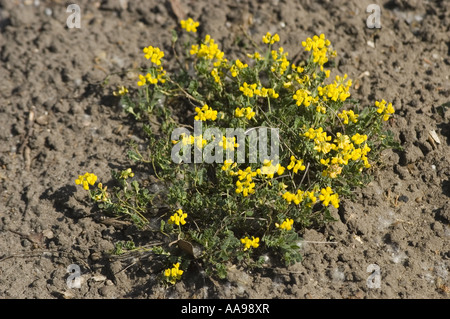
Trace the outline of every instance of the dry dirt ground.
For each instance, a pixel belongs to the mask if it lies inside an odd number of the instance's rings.
[[[81,28],[70,29],[66,26],[68,2],[60,0],[0,0],[0,298],[366,298],[422,298],[445,299],[450,295],[450,85],[450,1],[357,0],[347,1],[293,1],[289,0],[255,1],[235,0],[183,1],[178,11],[170,1],[98,1],[76,0],[81,9]],[[135,87],[135,81],[119,75],[124,71],[144,64],[141,50],[145,46],[154,45],[170,52],[170,30],[178,26],[178,16],[183,13],[201,22],[200,35],[210,34],[227,54],[233,55],[232,45],[244,30],[257,42],[267,31],[279,33],[282,45],[293,56],[304,51],[299,42],[316,34],[325,33],[338,51],[336,74],[348,74],[354,81],[353,96],[367,106],[380,99],[392,101],[397,113],[388,124],[405,150],[383,153],[384,166],[377,169],[375,179],[367,188],[357,191],[354,202],[344,201],[334,215],[337,221],[322,228],[304,231],[303,261],[287,268],[274,264],[251,273],[231,266],[228,280],[210,280],[199,267],[187,271],[185,280],[167,290],[157,282],[161,268],[151,257],[119,260],[109,258],[108,253],[117,241],[132,239],[141,244],[151,239],[149,234],[141,234],[132,226],[106,224],[92,207],[82,189],[74,184],[75,177],[87,171],[94,172],[103,180],[109,179],[111,169],[126,169],[131,164],[125,153],[129,139],[145,143],[112,95],[117,83]],[[381,7],[381,29],[367,29],[367,6],[373,2]],[[82,275],[81,287],[71,289],[67,287],[68,265],[78,264]],[[107,75],[112,75],[107,86],[100,85]],[[335,241],[332,245],[315,242]],[[429,137],[434,130],[438,139]]]

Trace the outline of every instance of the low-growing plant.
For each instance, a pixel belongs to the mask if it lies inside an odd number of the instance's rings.
[[[92,199],[107,213],[130,218],[139,228],[151,228],[169,237],[171,245],[156,248],[168,255],[168,268],[162,272],[167,283],[175,283],[187,269],[190,260],[200,260],[208,272],[225,279],[229,262],[253,267],[261,266],[268,252],[288,264],[301,261],[299,245],[302,231],[309,227],[316,227],[333,220],[330,210],[338,208],[341,199],[352,194],[353,189],[367,184],[382,150],[396,146],[393,135],[382,126],[395,113],[392,104],[382,100],[363,108],[357,100],[351,98],[352,81],[346,75],[331,77],[331,59],[337,55],[330,42],[322,33],[300,43],[310,57],[297,63],[288,59],[288,52],[277,46],[279,35],[267,33],[262,38],[262,44],[239,59],[228,60],[210,35],[200,38],[196,37],[197,23],[190,19],[180,23],[183,30],[172,31],[172,54],[177,64],[170,73],[164,69],[164,51],[150,45],[142,50],[150,65],[138,77],[135,90],[121,86],[113,95],[120,96],[125,111],[143,124],[143,130],[148,138],[148,148],[142,152],[136,144],[129,151],[130,158],[141,165],[139,169],[156,177],[153,184],[158,186],[151,190],[147,182],[134,177],[130,168],[113,174],[117,184],[110,193],[101,183],[89,190],[96,181],[91,174],[81,176],[75,181],[89,191]],[[267,157],[262,144],[255,145],[252,133],[262,128],[269,128],[278,148],[277,156]],[[226,135],[229,128],[240,129],[246,134],[239,137]],[[206,134],[214,127],[216,134]],[[195,129],[191,135],[188,129]]]

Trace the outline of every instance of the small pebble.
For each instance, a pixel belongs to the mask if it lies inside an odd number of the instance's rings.
[[[106,281],[104,280],[108,279],[103,275],[98,275],[91,277],[92,280],[96,282]]]
[[[43,231],[42,232],[43,236],[48,239],[52,239],[54,237],[54,233],[51,230],[47,229]]]
[[[410,200],[409,199],[407,196],[403,195],[399,197],[398,200],[406,203]]]
[[[111,298],[113,293],[112,288],[112,286],[104,286],[99,289],[100,296],[101,294],[104,297]]]

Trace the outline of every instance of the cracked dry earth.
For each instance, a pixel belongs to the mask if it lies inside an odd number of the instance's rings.
[[[291,1],[287,0],[255,1],[222,0],[202,1],[76,1],[81,9],[81,28],[67,29],[67,4],[61,0],[0,0],[0,298],[378,298],[422,298],[445,299],[449,297],[450,235],[450,41],[450,1],[377,1],[381,9],[381,29],[369,29],[366,25],[368,1]],[[251,272],[231,266],[228,280],[209,279],[198,265],[186,272],[186,280],[166,290],[156,279],[163,266],[150,255],[123,259],[109,257],[108,253],[117,241],[133,239],[137,245],[154,242],[153,234],[138,231],[134,226],[102,218],[101,213],[93,209],[82,190],[75,187],[74,178],[87,171],[94,172],[103,180],[109,180],[111,169],[124,169],[131,165],[125,153],[129,139],[145,145],[145,139],[111,94],[117,84],[136,85],[125,71],[145,64],[141,52],[143,46],[154,45],[170,52],[170,29],[175,28],[183,14],[201,22],[200,37],[210,33],[229,57],[236,55],[232,45],[245,32],[257,42],[267,31],[279,33],[283,47],[294,56],[304,54],[300,42],[315,34],[325,33],[338,52],[334,74],[348,74],[354,81],[353,96],[366,106],[381,98],[394,103],[396,114],[388,125],[403,147],[402,151],[386,151],[383,155],[383,166],[376,169],[374,180],[365,189],[355,190],[355,200],[342,202],[341,207],[333,212],[336,221],[322,228],[303,231],[303,261],[287,268],[270,259],[265,268]],[[67,266],[77,264],[82,274],[80,289],[69,289],[66,283],[68,277]],[[378,275],[379,289],[370,284],[373,277]],[[100,85],[108,74],[110,78],[108,85]],[[174,61],[168,53],[168,64]]]

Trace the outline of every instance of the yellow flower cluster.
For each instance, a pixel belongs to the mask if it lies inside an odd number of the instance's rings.
[[[277,223],[275,223],[275,226],[280,229],[287,230],[287,231],[291,230],[294,222],[293,219],[287,219],[283,221],[281,225]]]
[[[312,103],[317,103],[319,99],[319,97],[313,98],[310,94],[310,92],[304,89],[300,89],[298,90],[297,90],[293,97],[294,100],[296,100],[296,104],[297,106],[301,106],[302,104],[306,107],[307,107]]]
[[[343,103],[350,95],[349,90],[352,84],[352,80],[349,79],[344,86],[344,80],[348,77],[346,73],[343,78],[336,76],[336,80],[331,84],[327,85],[324,87],[318,86],[318,94],[322,97],[324,101],[328,101],[329,98],[333,101],[337,101],[339,99]]]
[[[295,156],[291,156],[290,159],[290,163],[287,167],[288,170],[293,170],[293,173],[297,174],[298,170],[303,171],[307,168],[303,165],[303,160],[296,159]]]
[[[270,179],[272,179],[273,178],[275,173],[279,174],[277,175],[281,175],[285,172],[285,167],[281,166],[278,162],[276,165],[273,165],[273,160],[264,160],[263,165],[261,169],[257,169],[256,171],[258,175],[263,175]]]
[[[239,145],[240,144],[236,143],[236,137],[231,137],[227,138],[226,136],[222,136],[222,141],[218,142],[219,146],[222,146],[224,150],[231,149],[233,149],[239,147]]]
[[[146,59],[150,59],[152,63],[153,63],[158,66],[162,65],[161,64],[161,60],[164,56],[164,52],[157,47],[150,46],[143,48],[143,51],[145,54]]]
[[[224,57],[224,52],[219,50],[218,46],[211,37],[210,35],[206,35],[204,41],[201,45],[191,45],[190,55],[195,55],[200,58],[204,58],[210,60],[216,59],[213,65],[216,67],[220,66],[222,62],[228,61]]]
[[[79,175],[75,182],[78,185],[82,185],[85,190],[89,190],[89,185],[94,185],[97,180],[97,176],[95,174],[86,172],[84,175]]]
[[[157,84],[158,82],[163,83],[165,83],[165,81],[164,77],[166,73],[166,71],[161,67],[156,70],[156,76],[155,78],[152,74],[148,73],[144,76],[145,75],[139,75],[139,80],[137,83],[138,86],[143,86],[147,84]]]
[[[100,191],[100,193],[96,193],[94,196],[94,200],[98,202],[106,202],[108,199],[109,195],[107,192],[107,186],[103,187],[102,183],[98,183],[98,187]]]
[[[377,108],[377,113],[383,115],[383,120],[386,121],[389,119],[392,114],[394,114],[395,111],[392,105],[392,103],[389,103],[386,107],[386,103],[388,103],[383,99],[381,102],[377,101],[376,100],[375,105],[378,109]]]
[[[253,181],[253,177],[257,176],[257,171],[252,171],[251,167],[247,167],[244,171],[240,169],[237,173],[233,172],[230,172],[230,175],[237,175],[239,180],[235,182],[237,187],[235,191],[237,194],[242,193],[244,197],[246,197],[250,194],[251,194],[255,193],[254,186],[255,188],[255,184]]]
[[[339,206],[339,198],[337,193],[333,193],[331,187],[322,188],[319,196],[319,200],[323,202],[321,203],[325,206],[329,206],[330,202],[335,208],[338,208]]]
[[[304,72],[304,68],[300,66],[296,66],[295,64],[292,64],[291,67],[292,70],[297,73],[302,73]]]
[[[275,99],[279,97],[279,94],[275,92],[276,91],[271,88],[266,88],[262,87],[261,89],[256,89],[254,90],[254,94],[259,96],[262,97],[270,97]]]
[[[239,117],[238,118],[246,116],[245,117],[249,120],[251,120],[256,114],[252,109],[251,107],[245,107],[239,108],[239,107],[235,109],[235,117]]]
[[[197,31],[197,27],[199,26],[199,22],[194,21],[192,18],[188,18],[187,20],[182,20],[180,21],[181,27],[187,31],[187,32],[191,32],[196,33]]]
[[[215,121],[217,118],[217,111],[211,108],[206,104],[204,104],[202,108],[196,107],[195,110],[197,113],[197,115],[193,118],[197,121],[204,121],[208,120]]]
[[[333,157],[325,159],[321,159],[320,163],[328,168],[322,172],[322,176],[327,176],[331,178],[336,178],[342,171],[342,165],[348,165],[349,160],[358,161],[360,158],[363,162],[365,167],[368,168],[371,166],[368,161],[367,154],[371,151],[366,142],[362,148],[356,148],[354,144],[350,141],[352,140],[357,146],[363,143],[367,140],[367,135],[361,135],[357,133],[350,138],[348,135],[345,135],[338,132],[331,146],[334,151],[338,152]]]
[[[248,67],[248,64],[246,64],[242,63],[238,58],[232,66],[231,65],[230,71],[232,76],[235,77],[239,74],[239,71],[243,69]]]
[[[322,173],[322,176],[326,177],[327,176],[331,178],[337,178],[338,175],[341,174],[343,167],[336,164],[328,165],[329,161],[329,159],[328,159],[324,162],[327,167]],[[322,158],[321,163],[323,160]],[[333,159],[335,159],[334,157]]]
[[[305,47],[305,51],[313,51],[313,63],[317,63],[321,66],[328,62],[328,58],[327,54],[329,47],[332,43],[327,39],[325,39],[325,35],[321,34],[320,36],[315,35],[312,39],[307,37],[307,40],[302,42],[302,46]],[[335,56],[335,51],[330,51],[330,56]]]
[[[265,58],[261,56],[259,52],[255,52],[254,54],[247,54],[248,57],[257,61],[265,60],[263,59]]]
[[[126,179],[134,177],[134,173],[133,173],[131,168],[129,168],[121,172],[120,177],[121,178],[126,180]]]
[[[314,149],[319,152],[323,152],[321,153],[326,154],[328,153],[333,149],[333,145],[331,143],[327,143],[331,140],[331,136],[327,136],[327,132],[323,132],[323,128],[319,127],[316,131],[312,128],[311,128],[306,132],[303,135],[313,140],[315,144]]]
[[[348,110],[350,111],[344,110],[342,112],[338,114],[338,117],[344,120],[343,123],[345,124],[349,124],[349,122],[357,123],[357,118],[360,116],[357,114],[355,114],[353,110]]]
[[[270,32],[267,32],[266,35],[263,36],[262,41],[266,44],[271,44],[271,45],[275,43],[276,42],[280,41],[280,38],[278,34],[274,34],[273,37]]]
[[[164,275],[169,282],[173,284],[175,284],[177,280],[180,280],[182,275],[185,272],[182,270],[178,268],[180,268],[180,264],[178,263],[174,264],[173,263],[173,268],[169,268],[164,271]]]
[[[313,191],[303,191],[299,189],[298,191],[297,189],[297,193],[292,193],[288,191],[283,194],[282,197],[289,203],[293,202],[295,205],[299,205],[303,200],[308,198],[310,200],[308,204],[308,206],[312,206],[317,200],[315,196],[315,192]]]
[[[272,58],[275,62],[275,66],[273,65],[272,64],[271,71],[273,72],[277,72],[281,75],[283,75],[289,66],[290,64],[288,60],[287,59],[288,52],[284,53],[284,51],[283,47],[278,48],[278,52],[274,50],[271,51]]]
[[[230,170],[230,169],[234,169],[237,165],[238,164],[233,161],[234,160],[228,159],[224,161],[224,164],[221,169],[224,171],[230,171],[229,173],[231,175],[233,175],[234,172],[231,171]]]
[[[221,70],[220,72],[218,68],[213,68],[211,71],[211,75],[212,75],[216,83],[221,83],[221,77],[223,76],[223,72]]]
[[[115,96],[122,96],[128,93],[128,89],[127,88],[123,86],[119,86],[118,89],[118,91],[114,91],[113,94]]]
[[[187,224],[186,223],[185,218],[187,218],[187,214],[185,213],[183,213],[182,209],[178,209],[174,214],[175,215],[170,216],[169,221],[168,219],[168,224],[174,224],[178,226]]]
[[[241,87],[240,86],[240,91],[242,91],[244,95],[249,97],[253,97],[254,93],[255,88],[256,90],[257,85],[256,83],[249,85],[248,85],[245,81]]]
[[[352,136],[351,140],[357,145],[361,144],[365,141],[367,140],[367,135],[363,134],[365,135],[359,135],[361,134],[357,133],[356,134]]]
[[[181,142],[183,146],[189,145],[193,145],[195,144],[198,148],[202,149],[206,144],[207,146],[207,140],[205,139],[203,139],[202,135],[198,136],[195,137],[191,135],[187,136],[185,135],[187,134],[183,133],[181,135]],[[180,141],[172,140],[173,145],[174,144],[176,144]]]
[[[320,104],[316,106],[316,110],[319,114],[320,113],[326,114],[326,107],[322,104]]]
[[[255,95],[262,97],[266,97],[277,98],[279,97],[279,94],[275,92],[272,88],[267,88],[261,87],[263,88],[257,88],[258,85],[255,83],[249,85],[245,81],[241,87],[240,86],[240,91],[242,91],[245,96],[252,97]]]
[[[259,246],[259,241],[260,241],[258,237],[254,238],[256,237],[252,236],[252,239],[249,239],[246,235],[246,237],[241,239],[241,242],[244,246],[244,251],[245,251],[251,248],[258,248]]]

